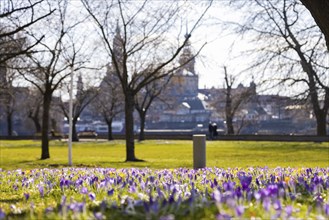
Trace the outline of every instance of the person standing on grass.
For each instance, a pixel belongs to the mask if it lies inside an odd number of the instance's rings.
[[[217,125],[218,124],[214,123],[212,125],[213,135],[214,140],[218,135],[217,129]]]
[[[214,131],[213,126],[211,122],[209,122],[208,130],[209,132],[209,139],[212,140],[213,139]]]

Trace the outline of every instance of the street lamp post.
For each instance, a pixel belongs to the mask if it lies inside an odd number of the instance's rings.
[[[71,79],[70,84],[69,101],[69,127],[68,152],[68,165],[71,166],[72,166],[72,143],[73,119],[73,74],[74,76],[73,64],[71,67]]]

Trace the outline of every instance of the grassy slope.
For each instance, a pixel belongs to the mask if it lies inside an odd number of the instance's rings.
[[[320,144],[316,143],[278,142],[257,142],[235,141],[207,141],[207,166],[214,166],[226,168],[231,167],[265,166],[274,167],[329,167],[329,143],[324,143]],[[101,142],[86,142],[74,143],[73,148],[73,162],[75,166],[108,167],[120,168],[131,167],[168,168],[186,167],[189,168],[193,167],[192,150],[192,141],[160,140],[151,140],[140,143],[136,142],[136,156],[141,159],[145,159],[145,162],[125,163],[125,145],[124,141]],[[0,145],[1,169],[13,169],[20,168],[25,169],[47,167],[62,167],[67,165],[68,161],[68,156],[67,143],[56,141],[50,142],[50,151],[51,159],[45,160],[39,160],[41,153],[41,145],[39,141],[5,141],[1,140]]]

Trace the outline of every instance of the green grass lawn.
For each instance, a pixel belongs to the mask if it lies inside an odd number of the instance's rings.
[[[329,143],[295,142],[263,142],[241,141],[207,141],[206,146],[207,161],[206,162],[207,166],[213,166],[226,168],[231,167],[244,167],[257,166],[262,167],[266,166],[271,167],[329,167]],[[184,167],[189,168],[193,168],[193,158],[192,151],[193,145],[192,141],[164,140],[148,140],[140,143],[136,141],[135,148],[136,156],[146,162],[125,162],[125,142],[121,140],[116,141],[81,142],[73,144],[73,165],[79,167],[111,167],[115,168],[138,167],[146,167],[158,169]],[[40,141],[14,141],[0,140],[0,146],[1,168],[7,170],[20,168],[25,169],[49,167],[63,167],[68,165],[68,148],[66,142],[54,141],[50,141],[50,154],[51,158],[46,160],[40,160],[41,150],[41,145]]]

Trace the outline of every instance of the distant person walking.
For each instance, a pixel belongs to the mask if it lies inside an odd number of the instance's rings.
[[[209,139],[212,140],[213,140],[214,134],[214,130],[213,125],[210,121],[208,127],[209,135]]]
[[[217,128],[217,124],[215,123],[212,124],[213,135],[213,139],[215,139],[218,135]]]

